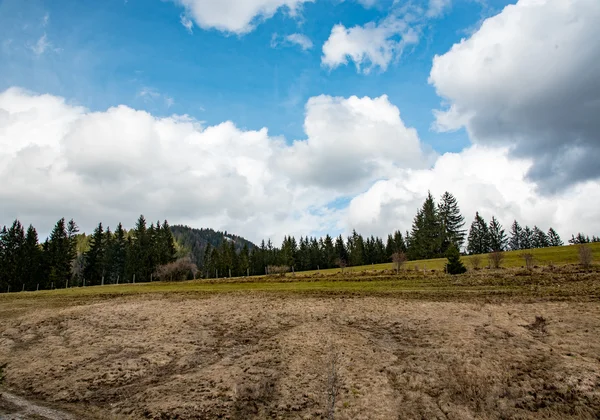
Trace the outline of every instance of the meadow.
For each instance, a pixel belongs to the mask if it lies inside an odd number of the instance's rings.
[[[256,277],[165,283],[125,284],[0,295],[0,367],[0,415],[8,418],[91,419],[167,418],[294,419],[470,419],[599,418],[600,409],[600,266],[579,267],[576,247],[533,250],[536,266],[528,270],[518,253],[507,253],[502,269],[486,269],[487,260],[482,257],[482,268],[452,277],[443,272],[444,259],[406,263],[398,273],[388,265]]]

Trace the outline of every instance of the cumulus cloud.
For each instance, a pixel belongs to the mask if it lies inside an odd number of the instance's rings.
[[[284,9],[293,16],[298,12],[303,3],[314,0],[223,0],[219,1],[209,0],[172,0],[177,4],[185,7],[187,20],[182,22],[187,29],[191,18],[202,29],[215,29],[226,32],[240,34],[251,32],[259,21],[270,18],[280,9]]]
[[[349,98],[322,96],[310,98],[306,106],[306,115],[304,127],[308,139],[296,141],[288,148],[282,151],[278,163],[296,182],[340,191],[346,194],[363,190],[374,180],[385,176],[396,167],[417,168],[426,167],[433,160],[433,154],[423,148],[415,129],[406,127],[400,117],[400,112],[385,95],[374,99],[368,97],[360,98],[354,96]]]
[[[363,233],[382,235],[396,229],[407,230],[428,189],[437,196],[447,189],[456,195],[469,222],[478,209],[488,219],[495,214],[506,226],[515,218],[524,223],[543,227],[554,226],[564,238],[579,230],[591,233],[600,231],[600,222],[591,203],[600,202],[600,183],[591,180],[549,199],[536,193],[536,184],[525,178],[532,165],[531,159],[514,160],[506,148],[476,145],[460,153],[448,153],[436,158],[423,147],[415,130],[404,125],[398,109],[384,96],[377,98],[345,98],[322,96],[311,98],[306,105],[305,128],[306,138],[287,144],[284,139],[270,136],[267,130],[242,130],[229,121],[208,127],[187,116],[159,117],[121,105],[96,113],[52,95],[39,95],[12,88],[0,94],[0,224],[10,224],[15,217],[38,228],[43,237],[60,217],[72,217],[89,233],[100,220],[113,227],[120,221],[131,226],[141,212],[151,221],[167,218],[171,222],[231,231],[255,241],[271,236],[278,243],[285,234],[302,235],[347,232],[355,228]],[[341,209],[329,203],[342,198],[351,198],[350,206]]]
[[[418,34],[405,18],[391,15],[379,23],[370,22],[362,26],[358,25],[347,29],[343,24],[338,24],[333,27],[330,35],[323,46],[322,65],[332,69],[342,65],[347,65],[349,60],[353,61],[358,72],[368,73],[374,68],[378,67],[384,72],[395,57],[399,57],[406,46],[418,42]]]
[[[348,208],[346,224],[368,234],[384,235],[396,229],[406,230],[410,229],[414,215],[425,199],[428,189],[437,199],[446,191],[452,192],[458,200],[468,228],[477,210],[488,222],[493,215],[503,224],[507,233],[513,220],[517,219],[521,224],[536,225],[545,230],[552,226],[562,235],[565,242],[573,232],[600,232],[600,222],[595,211],[587,204],[600,201],[600,184],[596,182],[587,182],[551,198],[539,195],[535,183],[527,180],[526,175],[531,165],[529,159],[513,159],[506,148],[497,148],[475,145],[459,153],[446,153],[439,158],[431,169],[413,170],[400,169],[388,179],[377,182],[365,192],[353,198]]]
[[[344,194],[343,189],[335,191],[328,189],[331,167],[321,160],[321,166],[310,166],[312,179],[299,178],[292,163],[289,167],[280,163],[293,159],[293,149],[305,144],[304,157],[314,157],[314,147],[331,146],[314,137],[336,132],[353,117],[372,128],[361,131],[370,139],[370,145],[360,146],[355,138],[338,134],[333,140],[336,146],[345,149],[360,147],[358,152],[365,155],[360,163],[376,162],[378,154],[393,153],[391,142],[386,145],[387,137],[405,135],[409,139],[397,145],[418,156],[418,139],[413,131],[402,126],[396,108],[385,98],[367,100],[318,97],[307,105],[307,139],[288,146],[283,139],[270,137],[267,130],[245,131],[228,122],[206,127],[185,116],[159,117],[121,105],[98,113],[67,104],[64,99],[49,95],[37,95],[13,88],[0,94],[0,180],[5,187],[0,192],[0,212],[7,223],[16,216],[47,231],[60,216],[73,217],[89,232],[100,219],[113,226],[118,221],[131,222],[142,212],[150,220],[166,217],[173,222],[224,229],[245,235],[254,240],[269,236],[279,240],[286,232],[298,235],[313,232],[337,231],[341,210],[328,207],[328,203]]]
[[[520,0],[517,4],[508,6],[499,14],[486,20],[472,36],[455,45],[444,55],[435,57],[429,80],[448,105],[447,109],[435,112],[437,130],[446,131],[465,127],[472,141],[479,144],[509,146],[513,156],[530,158],[533,162],[527,173],[528,178],[536,182],[545,193],[559,191],[575,183],[598,178],[600,174],[600,118],[600,24],[600,3],[596,0]]]

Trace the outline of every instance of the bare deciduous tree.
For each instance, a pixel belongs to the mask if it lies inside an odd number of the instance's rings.
[[[474,270],[478,270],[480,267],[481,263],[481,259],[480,255],[476,254],[477,255],[472,255],[469,261],[469,262],[471,266]]]
[[[405,253],[400,251],[392,254],[392,259],[393,265],[396,270],[396,274],[398,274],[402,266],[407,260],[406,254]]]
[[[590,246],[586,244],[581,244],[579,245],[578,246],[578,251],[579,261],[582,266],[582,267],[587,268],[586,269],[590,267],[593,259],[592,250]]]
[[[496,269],[500,268],[502,263],[504,259],[504,255],[502,251],[493,251],[495,252],[491,252],[488,256],[488,259],[490,266]]]
[[[344,272],[346,267],[347,267],[347,263],[345,259],[341,258],[337,258],[336,261],[336,266],[337,264],[339,268],[340,267],[342,273]]]
[[[534,257],[532,253],[522,253],[521,256],[524,259],[525,263],[527,269],[531,271],[533,269],[534,263]]]
[[[197,266],[192,262],[190,256],[178,259],[174,262],[157,267],[155,277],[162,281],[180,281],[185,280],[190,272],[192,272],[194,279],[198,270]]]

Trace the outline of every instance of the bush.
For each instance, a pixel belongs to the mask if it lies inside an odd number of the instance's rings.
[[[460,254],[457,248],[452,244],[447,250],[446,254],[448,261],[446,265],[446,272],[451,275],[462,274],[466,272],[467,270],[460,258]]]
[[[488,260],[491,267],[496,269],[500,268],[501,264],[504,259],[504,255],[502,251],[494,251],[488,255]]]
[[[531,271],[534,267],[534,258],[533,254],[529,253],[522,253],[521,256],[525,261],[526,268]]]
[[[182,281],[190,278],[190,272],[192,280],[194,278],[198,270],[197,266],[191,261],[190,257],[183,257],[171,263],[159,266],[156,270],[155,277],[162,281]]]
[[[403,252],[397,252],[393,254],[392,255],[392,259],[394,268],[395,268],[397,274],[402,266],[407,260],[406,254]]]
[[[578,247],[579,263],[586,269],[590,267],[593,259],[592,252],[592,251],[589,245],[585,244],[579,244]]]
[[[283,276],[290,271],[290,267],[289,266],[281,265],[279,266],[271,265],[267,267],[267,271],[269,275],[278,275]]]
[[[474,270],[479,270],[481,263],[481,256],[479,255],[472,255],[469,261],[471,266]]]

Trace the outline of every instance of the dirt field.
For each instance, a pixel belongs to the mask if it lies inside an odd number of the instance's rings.
[[[6,363],[4,389],[70,414],[75,418],[203,418],[256,419],[265,418],[405,419],[600,418],[600,306],[597,299],[513,303],[477,298],[440,302],[380,296],[334,297],[254,292],[204,295],[171,293],[77,299],[46,299],[24,298],[0,302],[0,364]],[[29,417],[6,397],[0,400],[0,417],[9,418],[62,418],[38,414]]]

